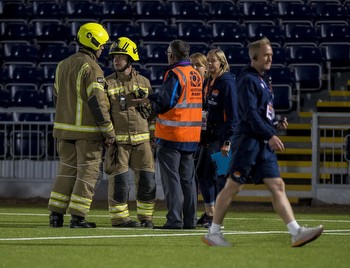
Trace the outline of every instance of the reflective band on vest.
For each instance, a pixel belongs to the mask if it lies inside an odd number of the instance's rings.
[[[172,69],[172,70],[177,76],[182,89],[181,94],[177,103],[173,108],[163,114],[158,114],[156,124],[155,136],[165,140],[177,142],[199,142],[202,120],[202,79],[197,71],[196,71],[190,66],[182,66]],[[164,74],[166,78],[168,73]]]

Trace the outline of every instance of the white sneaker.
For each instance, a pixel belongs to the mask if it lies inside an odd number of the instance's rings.
[[[221,232],[218,233],[214,233],[214,234],[209,233],[201,238],[201,240],[205,243],[210,246],[219,246],[228,247],[233,245],[227,241],[223,236]]]
[[[299,229],[299,233],[296,235],[292,235],[292,247],[300,247],[316,239],[322,234],[323,230],[323,225],[319,225],[319,226],[311,228],[306,227],[302,227]]]

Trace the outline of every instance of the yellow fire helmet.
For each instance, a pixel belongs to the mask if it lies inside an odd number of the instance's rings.
[[[100,49],[101,46],[107,43],[109,39],[109,35],[105,28],[100,24],[93,22],[88,22],[90,23],[83,24],[79,29],[77,35],[77,42],[84,46],[92,49],[96,51],[96,50]]]
[[[138,61],[139,59],[138,50],[136,45],[133,41],[126,37],[119,37],[111,46],[109,51],[109,55],[112,56],[116,54],[122,54],[129,55],[133,61]]]

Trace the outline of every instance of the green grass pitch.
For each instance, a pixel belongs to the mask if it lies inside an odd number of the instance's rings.
[[[325,231],[319,239],[301,248],[292,248],[290,237],[285,226],[274,212],[271,206],[261,205],[235,206],[234,202],[226,217],[223,231],[226,238],[235,246],[227,248],[209,247],[201,242],[200,238],[208,231],[202,227],[194,230],[157,230],[140,228],[132,229],[111,228],[107,207],[92,207],[87,219],[96,222],[98,229],[68,229],[69,216],[65,216],[65,227],[54,229],[48,227],[48,212],[45,204],[0,204],[0,267],[9,268],[13,267],[30,268],[53,268],[57,267],[68,268],[109,268],[132,268],[141,267],[145,268],[172,267],[181,268],[194,267],[202,268],[211,267],[215,268],[228,267],[256,267],[260,268],[269,267],[328,267],[350,267],[350,207],[323,207],[319,208],[307,207],[296,207],[295,212],[298,222],[302,225],[314,226],[320,224],[325,225]],[[165,221],[165,210],[161,206],[156,209],[154,221],[156,225],[162,225]],[[136,212],[132,207],[131,214],[135,219]],[[198,217],[204,208],[199,206]]]

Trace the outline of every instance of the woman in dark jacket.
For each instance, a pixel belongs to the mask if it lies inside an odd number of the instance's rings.
[[[225,55],[223,51],[219,49],[213,49],[207,53],[207,69],[209,76],[204,82],[203,93],[203,102],[201,144],[199,156],[196,169],[198,181],[205,205],[205,212],[196,223],[205,227],[210,227],[214,210],[216,196],[223,187],[225,183],[225,174],[217,175],[215,166],[212,160],[212,154],[216,153],[221,151],[223,157],[228,157],[230,151],[233,147],[235,127],[237,117],[235,108],[237,99],[235,76],[229,72],[230,68]]]

